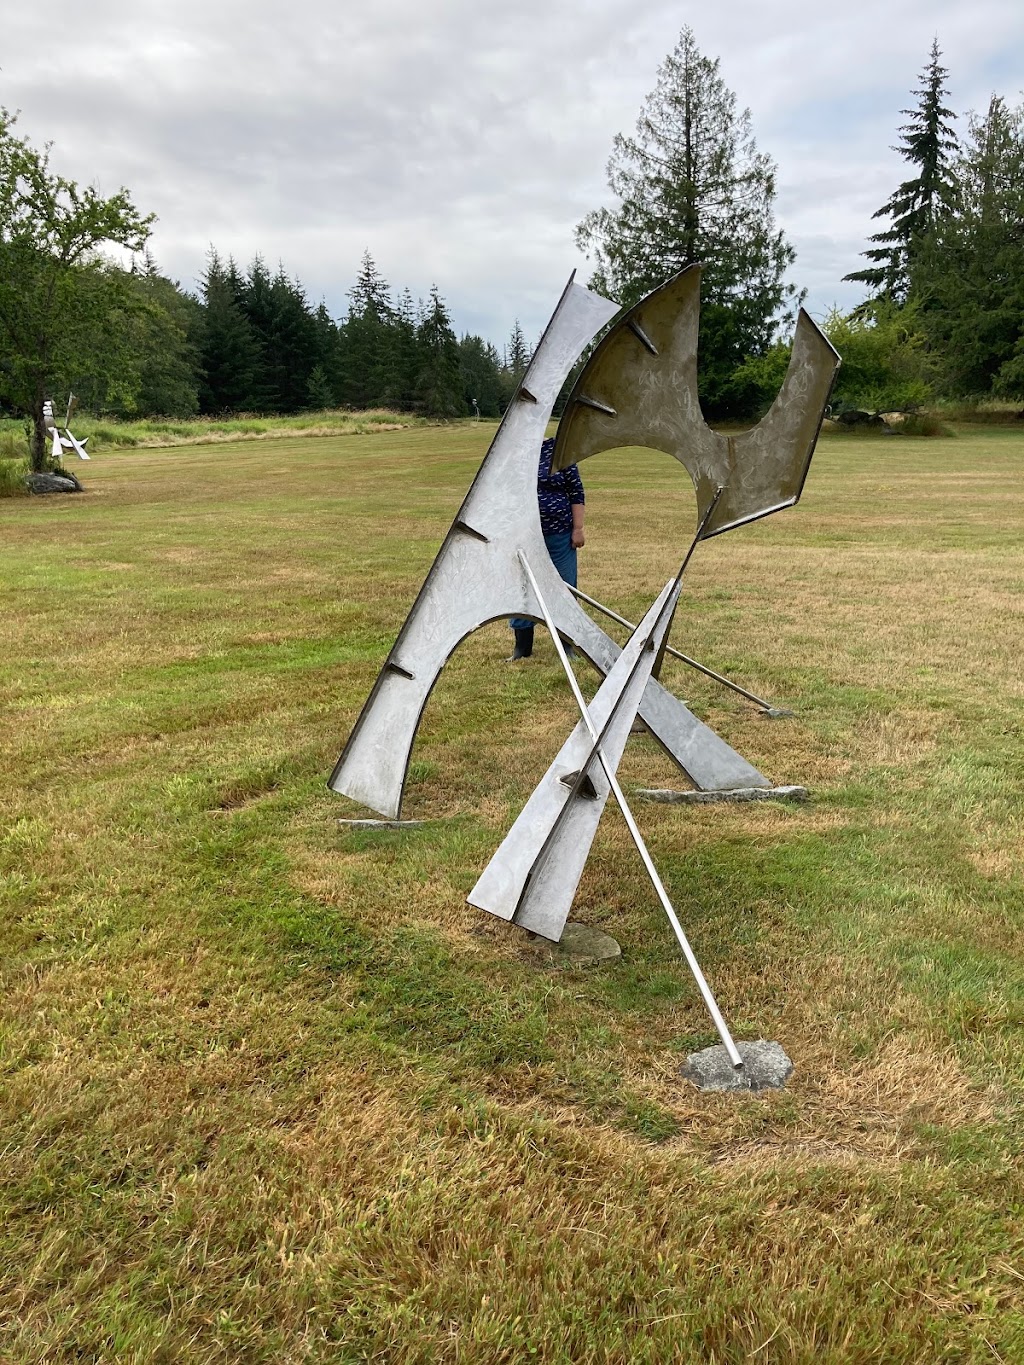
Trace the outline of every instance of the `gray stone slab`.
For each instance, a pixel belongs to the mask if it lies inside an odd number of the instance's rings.
[[[790,785],[767,788],[737,788],[729,790],[709,790],[635,789],[635,794],[644,800],[662,803],[699,805],[729,802],[733,803],[769,800],[803,802],[809,799],[808,788]]]
[[[744,1063],[741,1069],[735,1069],[724,1047],[716,1045],[690,1055],[681,1069],[682,1076],[704,1091],[737,1091],[756,1092],[768,1089],[782,1089],[794,1069],[793,1063],[778,1042],[758,1040],[753,1042],[741,1042],[736,1045]]]
[[[529,935],[533,951],[547,966],[587,968],[616,961],[621,958],[621,947],[614,938],[600,930],[570,921],[564,925],[560,941],[556,943],[533,934]]]

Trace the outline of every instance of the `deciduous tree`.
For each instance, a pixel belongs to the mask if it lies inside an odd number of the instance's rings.
[[[88,355],[94,380],[108,395],[116,392],[130,358],[120,321],[134,303],[120,272],[105,269],[97,254],[102,246],[113,245],[140,252],[146,242],[154,216],[140,214],[125,189],[105,199],[93,187],[83,188],[50,169],[49,146],[40,151],[14,133],[15,116],[0,108],[0,388],[7,403],[32,419],[31,464],[38,471],[48,463],[43,405],[48,395],[66,383],[66,375]]]

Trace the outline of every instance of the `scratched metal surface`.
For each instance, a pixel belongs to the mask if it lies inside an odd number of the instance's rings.
[[[559,426],[552,467],[559,470],[602,451],[623,447],[646,447],[672,454],[689,472],[697,494],[699,522],[720,486],[725,490],[705,535],[718,534],[796,504],[802,491],[840,358],[806,312],[800,310],[788,372],[773,406],[757,426],[732,436],[711,431],[704,420],[696,390],[701,270],[697,264],[682,271],[629,310],[602,339],[575,383]]]

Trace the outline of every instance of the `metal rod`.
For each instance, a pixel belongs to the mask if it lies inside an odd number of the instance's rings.
[[[665,645],[665,652],[721,684],[731,689],[766,710],[773,709],[773,704],[761,698],[729,679],[681,652],[670,645]],[[636,629],[634,625],[623,617],[578,588],[568,585],[572,593],[579,599],[630,630]]]
[[[742,1069],[743,1061],[669,898],[612,767],[600,746],[600,737],[567,657],[552,616],[524,552],[519,549],[518,556],[535,595],[582,718],[596,748],[596,753],[631,836],[668,919],[717,1031],[735,1069]]]

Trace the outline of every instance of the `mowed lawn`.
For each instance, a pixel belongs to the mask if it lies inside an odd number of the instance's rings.
[[[460,648],[431,699],[414,755],[405,812],[427,822],[406,832],[351,832],[336,821],[360,811],[324,785],[348,731],[494,430],[468,424],[371,435],[104,454],[83,469],[85,496],[0,502],[0,957],[0,1358],[5,1361],[304,1362],[1019,1362],[1024,1360],[1024,877],[1024,430],[963,428],[954,440],[824,438],[800,507],[700,546],[689,569],[673,642],[797,713],[775,722],[674,662],[663,680],[775,782],[808,785],[809,805],[634,808],[735,1035],[780,1040],[797,1064],[787,1090],[762,1097],[701,1095],[678,1077],[681,1062],[715,1037],[617,812],[606,812],[573,914],[622,943],[621,964],[588,972],[553,970],[516,930],[465,906],[465,895],[575,720],[571,698],[544,633],[531,663],[508,667],[509,629],[491,625]],[[663,455],[623,452],[591,460],[582,586],[636,620],[674,569],[692,533],[695,501],[685,472]],[[623,765],[625,789],[682,781],[650,739],[632,739]]]

